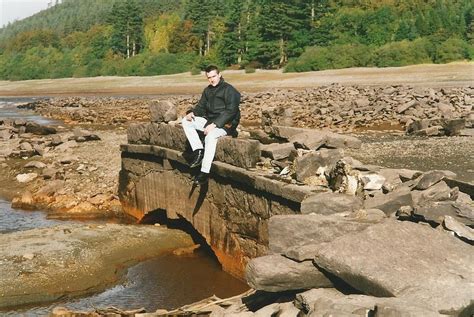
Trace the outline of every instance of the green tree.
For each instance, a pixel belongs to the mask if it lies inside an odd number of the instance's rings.
[[[140,7],[135,0],[121,0],[123,1],[116,2],[113,7],[109,17],[109,22],[112,26],[113,30],[112,29],[111,43],[113,50],[117,53],[121,54],[127,58],[134,56],[140,52],[143,47],[143,37],[144,39],[143,30],[143,13]]]

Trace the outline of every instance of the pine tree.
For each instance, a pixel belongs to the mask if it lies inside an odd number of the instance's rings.
[[[115,3],[110,14],[109,22],[113,28],[111,43],[113,50],[117,53],[119,53],[129,58],[139,53],[143,46],[143,15],[141,8],[134,0],[128,0]]]

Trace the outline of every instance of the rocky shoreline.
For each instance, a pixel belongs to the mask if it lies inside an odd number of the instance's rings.
[[[42,100],[21,106],[48,117],[64,121],[64,126],[44,126],[20,120],[0,119],[0,162],[2,170],[0,182],[4,197],[11,199],[14,207],[26,209],[44,209],[53,217],[75,218],[124,217],[117,194],[118,174],[120,167],[119,145],[126,143],[125,129],[132,123],[150,120],[150,105],[160,102],[156,99],[96,98],[79,98],[75,97]],[[316,174],[307,174],[304,169],[305,162],[304,155],[317,148],[318,138],[311,135],[295,140],[281,131],[276,131],[274,127],[285,126],[341,131],[347,133],[369,129],[388,129],[430,137],[444,135],[466,135],[462,141],[467,152],[473,149],[472,137],[474,114],[472,110],[474,88],[426,89],[402,86],[366,87],[330,85],[322,87],[302,90],[278,89],[244,95],[243,99],[241,136],[259,140],[264,145],[266,158],[258,166],[284,176],[295,171],[285,170],[285,166],[276,161],[286,158],[290,149],[285,143],[289,140],[292,148],[297,143],[300,179],[294,181],[320,186],[323,179]],[[347,302],[345,295],[319,290],[317,295],[306,293],[296,293],[293,286],[269,292],[291,292],[301,304],[260,305],[261,315],[288,312],[309,314],[316,301],[322,302],[331,309],[342,304],[338,300],[342,298]],[[214,305],[217,315],[258,315],[258,309],[242,311],[242,298],[226,306]],[[312,250],[310,258],[332,274],[338,275],[338,269],[327,255],[332,246],[328,245],[325,252]],[[181,115],[197,101],[197,96],[167,98]],[[406,302],[377,302],[367,299],[366,304],[356,307],[373,312],[375,305],[406,305]],[[433,195],[448,195],[454,202],[458,197],[453,189],[436,188]],[[403,179],[412,190],[422,173]],[[416,306],[410,312],[434,313],[439,312]],[[356,239],[370,239],[383,234],[375,229],[374,233]],[[256,282],[251,282],[251,286],[264,292],[270,291]],[[287,272],[286,276],[303,272],[315,275],[314,271]],[[379,187],[375,196],[394,189],[383,189]],[[420,242],[433,236],[430,232],[420,238]],[[262,264],[265,271],[269,263],[276,263],[274,259]],[[416,216],[412,210],[406,210],[406,216]],[[288,257],[287,250],[274,251]],[[357,280],[353,284],[360,290],[365,284],[360,285]],[[355,238],[348,234],[348,241],[336,242],[344,244]],[[397,290],[387,290],[387,294],[395,294]],[[398,224],[390,223],[388,228],[395,228]],[[346,273],[357,277],[360,272]],[[444,173],[436,183],[449,175]],[[264,283],[275,284],[280,283],[271,280]],[[404,265],[419,265],[407,261]],[[352,176],[346,170],[345,178]],[[348,252],[347,258],[356,256]],[[315,268],[309,259],[310,269]],[[324,141],[329,142],[326,132]],[[375,246],[368,245],[367,251]],[[368,264],[362,261],[362,267]]]

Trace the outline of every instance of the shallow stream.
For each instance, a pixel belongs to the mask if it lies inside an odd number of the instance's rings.
[[[222,298],[229,297],[246,291],[248,287],[242,282],[222,271],[219,263],[207,253],[199,251],[191,255],[185,256],[167,255],[148,260],[132,267],[128,271],[124,282],[101,293],[92,296],[48,304],[7,311],[0,310],[0,316],[43,316],[48,315],[54,307],[60,306],[75,310],[91,311],[95,308],[104,308],[112,306],[125,310],[145,308],[147,312],[152,312],[159,308],[172,309],[197,301],[215,294]],[[40,211],[24,211],[12,209],[9,202],[0,199],[0,234],[6,234],[10,232],[55,226],[65,222],[61,220],[47,219],[45,213]],[[71,223],[80,221],[67,221]]]

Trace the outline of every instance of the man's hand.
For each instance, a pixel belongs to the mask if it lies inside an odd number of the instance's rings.
[[[207,126],[206,127],[204,130],[204,134],[207,135],[214,129],[216,128],[216,125],[213,123],[212,123]]]
[[[193,112],[189,112],[191,113],[188,113],[185,117],[187,121],[192,121],[194,118],[195,117]]]

